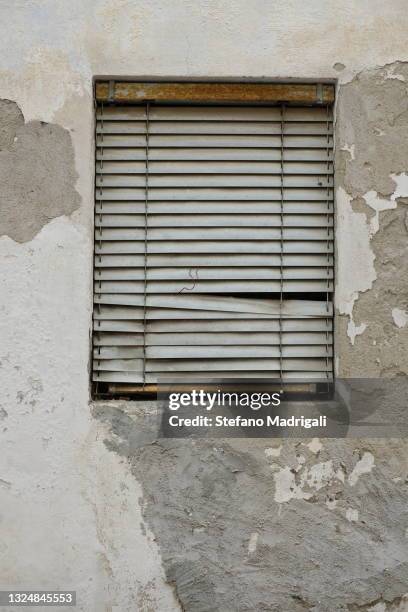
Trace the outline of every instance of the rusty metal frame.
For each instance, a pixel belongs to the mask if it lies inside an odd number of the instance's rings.
[[[256,103],[273,104],[277,103],[298,104],[330,104],[334,102],[335,96],[335,88],[333,84],[315,83],[258,83],[248,82],[244,83],[194,82],[136,82],[108,80],[110,81],[96,81],[95,86],[95,98],[97,102],[118,103],[158,102],[165,103],[202,103],[227,104]]]
[[[153,395],[157,395],[158,391],[158,384],[141,385],[113,383],[108,385],[108,394],[118,396],[127,396],[142,395],[146,396]],[[317,389],[316,383],[311,382],[309,383],[299,383],[285,384],[285,393],[316,393]],[[199,388],[208,391],[215,391],[219,390],[219,384],[211,383],[202,383]],[[177,390],[180,392],[191,392],[191,385],[184,383],[177,385]],[[273,391],[282,392],[282,385],[275,382],[271,381],[268,388]],[[198,384],[199,380],[196,381]]]

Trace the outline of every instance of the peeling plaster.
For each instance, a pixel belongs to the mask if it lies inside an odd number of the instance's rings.
[[[406,326],[408,322],[408,311],[397,308],[393,308],[395,309],[392,309],[392,317],[396,326],[401,329],[402,328]]]
[[[350,486],[354,486],[362,475],[370,473],[375,466],[374,457],[370,452],[365,452],[360,460],[356,464],[354,468],[348,479]]]
[[[358,510],[352,508],[348,508],[346,511],[346,517],[349,522],[357,522],[359,518],[359,514]]]
[[[351,161],[355,159],[355,146],[353,143],[352,145],[344,144],[344,146],[340,149],[350,154]]]
[[[265,449],[265,455],[268,457],[278,457],[280,454],[282,449],[282,445],[279,446],[275,448],[274,447],[270,447]]]
[[[349,336],[351,344],[354,345],[356,336],[360,335],[364,332],[367,327],[368,326],[364,323],[359,324],[361,325],[356,326],[352,318],[352,314],[351,313],[349,322],[347,328],[347,335]]]
[[[340,187],[337,194],[337,199],[339,226],[336,238],[339,242],[338,253],[338,278],[336,302],[340,314],[346,314],[349,318],[347,333],[353,346],[356,336],[362,334],[368,326],[366,322],[356,325],[353,319],[353,309],[359,293],[370,290],[377,277],[375,266],[375,255],[371,246],[371,239],[380,230],[379,218],[380,212],[395,209],[398,203],[398,199],[408,197],[408,177],[406,173],[389,175],[395,185],[395,190],[389,198],[382,197],[376,192],[372,190],[365,193],[362,197],[366,203],[375,213],[367,219],[366,215],[352,210],[350,197]],[[358,261],[359,265],[354,264]]]
[[[365,213],[354,213],[351,204],[352,198],[340,186],[337,190],[336,202],[337,206],[337,231],[336,235],[337,245],[337,268],[336,305],[339,313],[347,315],[351,324],[348,334],[351,339],[355,330],[353,319],[353,311],[354,303],[358,298],[359,293],[369,290],[376,278],[374,263],[375,256],[370,246],[370,233]]]
[[[323,445],[318,438],[313,438],[311,442],[307,444],[308,449],[312,452],[312,453],[317,454],[323,449]]]
[[[357,75],[348,83],[339,87],[336,127],[337,145],[336,152],[337,262],[336,307],[340,317],[337,327],[336,343],[339,360],[336,370],[340,376],[391,375],[400,371],[408,372],[408,359],[403,357],[403,339],[393,336],[398,327],[390,327],[387,322],[393,309],[405,292],[406,238],[408,232],[406,205],[408,190],[407,162],[408,156],[408,92],[405,80],[408,75],[408,65],[400,61],[383,67],[365,71]],[[352,348],[347,349],[344,334]]]
[[[259,532],[253,532],[250,537],[250,539],[248,545],[248,554],[251,555],[255,553],[257,548],[259,536]]]
[[[313,490],[317,491],[331,482],[336,479],[343,483],[344,477],[341,470],[335,470],[332,461],[328,461],[315,464],[310,467],[303,470],[297,475],[298,470],[286,466],[277,473],[274,474],[275,486],[275,501],[278,503],[285,503],[293,499],[309,499],[315,494]]]
[[[173,584],[182,608],[191,612],[225,610],[229,612],[272,609],[302,612],[304,605],[297,606],[300,594],[310,608],[320,612],[364,609],[380,600],[395,601],[404,593],[408,559],[405,542],[401,535],[407,526],[406,497],[403,484],[392,482],[397,465],[403,474],[408,469],[406,443],[398,440],[365,441],[365,450],[360,452],[361,442],[357,440],[327,440],[319,452],[319,462],[313,450],[298,441],[284,440],[272,467],[265,459],[271,446],[268,440],[238,440],[218,441],[216,446],[209,440],[168,440],[156,438],[153,425],[154,403],[118,403],[115,408],[106,404],[94,407],[94,416],[103,421],[110,431],[105,443],[110,450],[128,461],[134,478],[143,486],[143,515],[159,545],[167,578]],[[369,506],[370,524],[366,524],[362,511]],[[327,590],[327,574],[331,576],[332,589]],[[305,567],[313,567],[313,573],[303,571]]]

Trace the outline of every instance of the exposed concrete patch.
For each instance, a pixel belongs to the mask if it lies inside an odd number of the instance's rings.
[[[359,213],[365,213],[367,220],[367,222],[371,222],[371,218],[376,214],[374,210],[369,207],[364,197],[359,196],[350,201],[354,212]]]
[[[310,449],[299,441],[281,441],[280,455],[273,454],[274,470],[265,459],[271,446],[270,440],[158,440],[153,425],[155,404],[124,403],[94,405],[93,415],[108,425],[110,432],[105,441],[108,448],[128,460],[134,477],[143,487],[142,511],[159,544],[167,579],[174,587],[182,608],[189,612],[249,612],[254,610],[336,612],[347,610],[363,610],[381,600],[390,602],[406,593],[405,577],[408,570],[408,553],[404,537],[408,520],[406,482],[391,480],[408,470],[408,441],[366,441],[363,454],[358,440],[326,440],[316,462],[316,443]],[[331,588],[327,589],[327,575],[331,576]]]
[[[11,147],[15,137],[17,129],[24,124],[24,118],[22,113],[18,106],[13,102],[9,100],[0,100],[0,151]]]
[[[364,194],[363,198],[367,204],[375,213],[370,217],[369,222],[369,226],[370,236],[372,236],[378,232],[379,228],[379,213],[385,210],[396,208],[397,205],[394,198],[389,199],[381,197],[376,192],[372,190]]]
[[[2,212],[0,219],[0,235],[6,235],[18,242],[26,242],[32,239],[44,225],[54,218],[64,215],[69,215],[79,207],[81,199],[75,189],[76,175],[73,148],[69,132],[57,125],[34,121],[24,124],[24,117],[15,102],[0,101],[0,182],[2,187],[0,194],[0,208]]]

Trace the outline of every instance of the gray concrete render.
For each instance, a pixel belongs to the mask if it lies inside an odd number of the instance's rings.
[[[77,609],[86,612],[199,612],[272,611],[293,612],[402,612],[408,609],[408,444],[405,439],[291,440],[156,440],[152,402],[91,401],[89,386],[92,301],[94,189],[94,125],[93,78],[100,76],[120,78],[231,78],[335,82],[336,289],[335,356],[337,376],[406,377],[408,373],[408,14],[403,0],[285,2],[205,0],[84,0],[5,0],[0,7],[0,258],[1,264],[0,321],[0,589],[77,590]]]

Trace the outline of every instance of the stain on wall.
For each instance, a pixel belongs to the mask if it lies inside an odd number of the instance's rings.
[[[24,118],[16,103],[8,100],[0,100],[0,183],[2,187],[0,191],[0,235],[6,235],[18,242],[28,242],[51,220],[62,215],[69,215],[79,207],[81,199],[75,189],[76,175],[73,148],[69,132],[60,126],[39,121],[24,122]]]

